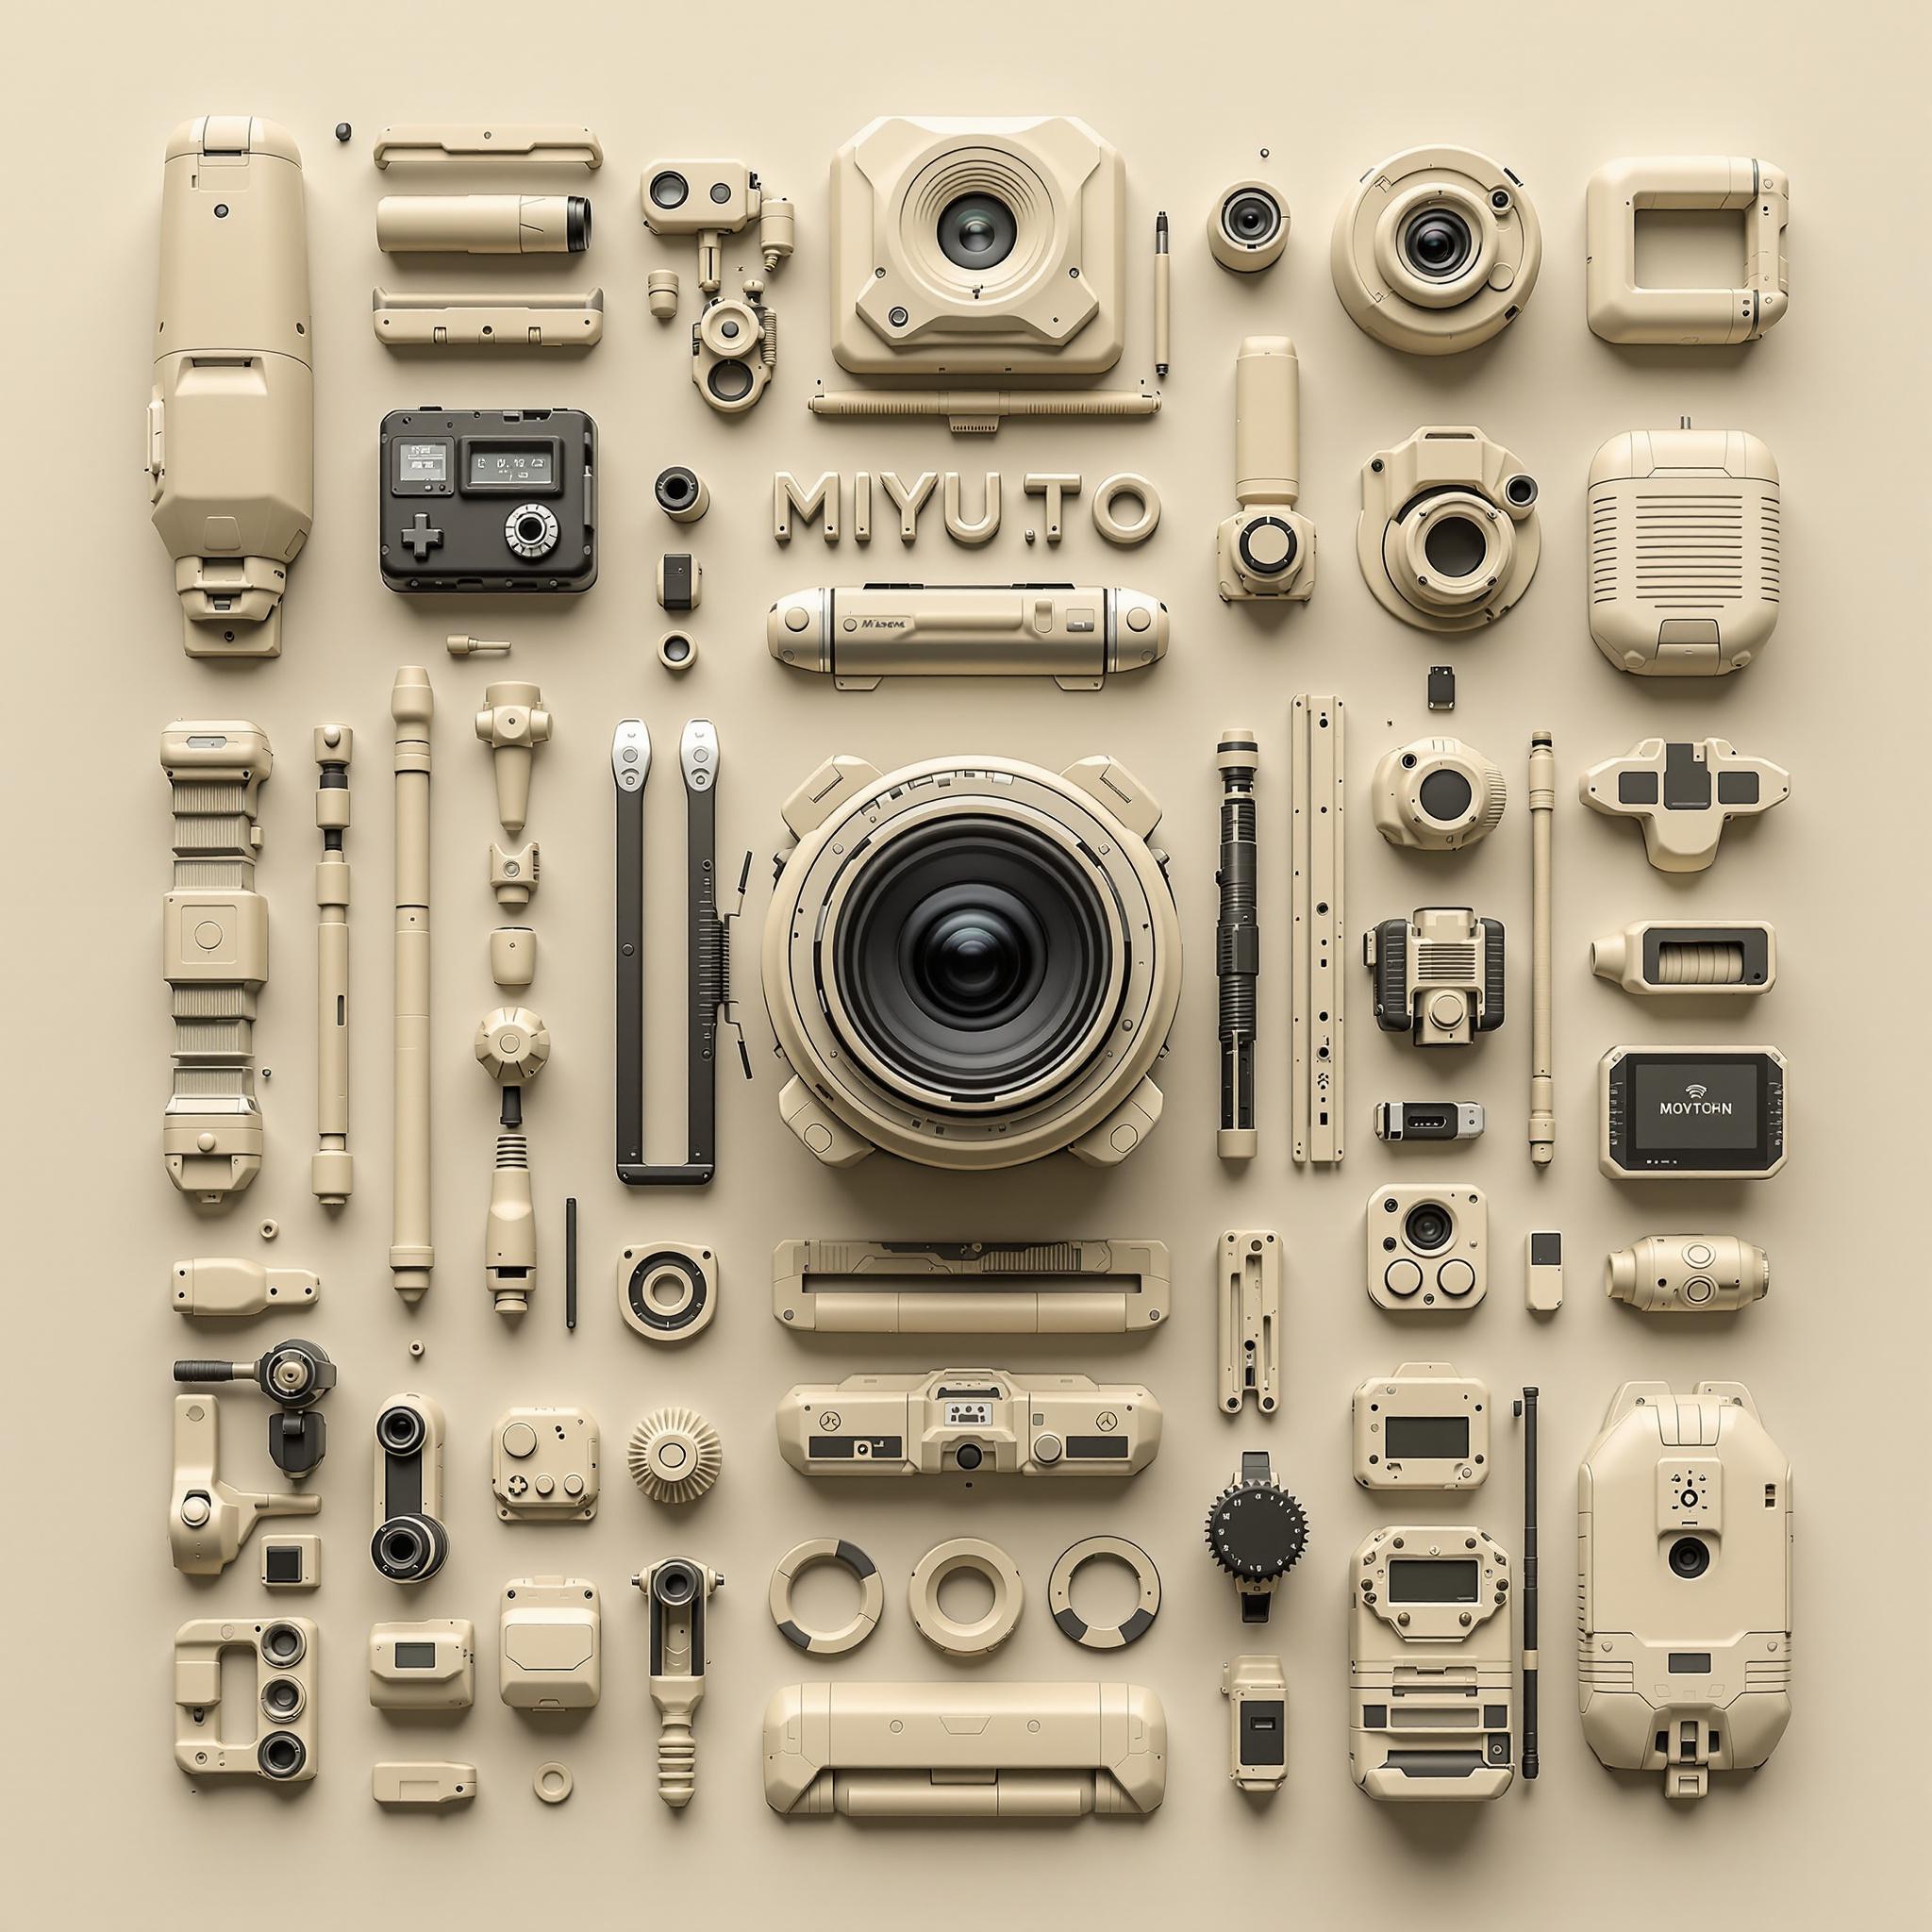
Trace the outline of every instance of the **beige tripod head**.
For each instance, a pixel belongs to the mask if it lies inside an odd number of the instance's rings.
[[[174,1416],[174,1471],[169,1520],[169,1536],[175,1568],[184,1575],[218,1575],[236,1557],[258,1519],[318,1513],[321,1496],[307,1492],[264,1493],[241,1491],[218,1476],[219,1407],[213,1394],[185,1394],[175,1397]]]
[[[520,833],[526,821],[534,748],[550,741],[552,717],[543,708],[540,689],[534,682],[495,682],[486,688],[483,707],[475,716],[475,734],[491,751],[499,819],[507,834]]]

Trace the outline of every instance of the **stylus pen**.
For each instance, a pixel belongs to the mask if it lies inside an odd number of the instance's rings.
[[[1531,1068],[1528,1139],[1532,1162],[1539,1167],[1550,1165],[1554,1155],[1555,1127],[1552,1070],[1552,843],[1556,778],[1552,736],[1547,729],[1533,732],[1529,755],[1528,793],[1532,846]]]
[[[576,1324],[577,1313],[578,1238],[578,1204],[575,1197],[567,1197],[565,1207],[565,1286],[564,1311],[567,1330],[574,1330]]]
[[[1164,210],[1157,214],[1155,233],[1154,292],[1155,365],[1157,375],[1164,378],[1169,373],[1171,343],[1171,263],[1168,216]]]
[[[1538,1741],[1538,1677],[1540,1662],[1538,1649],[1538,1387],[1525,1386],[1516,1407],[1524,1424],[1524,1519],[1522,1609],[1523,1636],[1523,1723],[1522,1770],[1524,1780],[1535,1780],[1541,1773]]]

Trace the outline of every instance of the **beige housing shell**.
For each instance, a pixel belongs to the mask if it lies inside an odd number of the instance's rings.
[[[280,607],[290,563],[301,549],[312,525],[314,502],[312,347],[302,163],[293,138],[275,123],[245,116],[205,116],[179,125],[169,138],[164,177],[153,391],[147,412],[146,457],[155,525],[173,558],[190,657],[264,658],[280,654]]]
[[[1166,1724],[1159,1699],[1144,1687],[1124,1683],[816,1683],[780,1689],[766,1707],[763,1731],[764,1786],[768,1805],[782,1815],[1016,1820],[1149,1813],[1162,1802],[1166,1772]]]
[[[1124,339],[1124,167],[1120,155],[1083,122],[1064,117],[963,119],[885,117],[871,123],[837,152],[832,168],[830,251],[833,355],[852,374],[1003,383],[1013,377],[1098,375],[1117,363]],[[1012,218],[1011,246],[983,267],[962,265],[941,245],[941,217],[968,194],[1002,206]]]
[[[526,1711],[550,1712],[587,1708],[597,1704],[601,1690],[601,1612],[596,1586],[579,1577],[545,1576],[514,1580],[504,1590],[499,1615],[499,1692],[505,1705]]]
[[[441,1711],[470,1708],[475,1701],[476,1639],[474,1623],[467,1618],[413,1622],[380,1622],[371,1627],[368,1647],[369,1703],[376,1708]]]
[[[1664,1383],[1625,1383],[1611,1399],[1602,1431],[1584,1455],[1578,1476],[1578,1694],[1585,1738],[1601,1763],[1612,1770],[1660,1772],[1668,1797],[1694,1800],[1706,1794],[1709,1772],[1754,1769],[1766,1761],[1790,1721],[1792,1508],[1790,1465],[1768,1434],[1743,1384],[1706,1381],[1680,1394]]]
[[[1402,1362],[1391,1375],[1363,1383],[1355,1392],[1351,1407],[1354,1479],[1369,1490],[1457,1491],[1480,1486],[1488,1473],[1490,1428],[1489,1391],[1483,1381],[1458,1375],[1451,1363],[1436,1361]]]
[[[1649,676],[1707,676],[1740,671],[1751,663],[1777,623],[1782,591],[1781,497],[1777,465],[1763,441],[1741,430],[1699,430],[1688,426],[1630,431],[1611,438],[1597,450],[1589,472],[1587,520],[1591,634],[1607,658],[1620,670]]]
[[[273,1782],[303,1782],[315,1776],[318,1626],[307,1618],[278,1616],[258,1621],[208,1618],[183,1623],[175,1634],[174,1648],[174,1698],[176,1713],[175,1757],[178,1767],[192,1778],[258,1776]],[[224,1659],[227,1652],[249,1651],[254,1661],[253,1685],[245,1711],[224,1708]]]

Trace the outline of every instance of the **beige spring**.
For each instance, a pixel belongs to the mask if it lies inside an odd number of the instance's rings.
[[[1742,944],[1731,941],[1676,942],[1667,941],[1659,943],[1655,980],[1660,986],[1712,986],[1743,984],[1745,976],[1745,956]]]

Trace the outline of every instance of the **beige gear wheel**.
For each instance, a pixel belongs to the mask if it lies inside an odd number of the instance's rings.
[[[656,1410],[639,1422],[630,1438],[627,1464],[634,1482],[651,1500],[673,1504],[692,1503],[713,1488],[722,1471],[722,1441],[716,1429],[694,1409],[677,1407]]]

